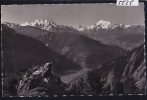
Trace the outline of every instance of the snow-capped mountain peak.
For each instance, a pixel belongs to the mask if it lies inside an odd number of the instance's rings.
[[[46,24],[47,26],[47,24],[56,26],[57,24],[55,22],[46,20],[38,19],[36,19],[35,22],[39,24]]]
[[[99,21],[94,25],[97,26],[98,26],[102,28],[102,29],[106,29],[114,25],[112,23],[108,21],[101,20]]]
[[[127,28],[131,27],[131,25],[124,25],[125,28]]]
[[[10,28],[15,28],[21,26],[18,24],[13,23],[5,22],[3,24],[8,26]]]
[[[26,26],[30,25],[30,22],[26,22],[22,24],[20,25],[22,26]]]
[[[99,25],[110,25],[111,23],[112,22],[101,20],[96,23],[97,27]]]
[[[69,31],[73,30],[71,31],[75,30],[74,31],[76,30],[72,27],[64,25],[59,25],[52,21],[45,20],[39,19],[37,19],[32,22],[26,22],[20,25],[23,26],[30,26],[42,29],[50,31],[57,31],[61,30],[64,31],[62,30],[67,31],[68,30]]]
[[[78,29],[79,31],[83,31],[88,27],[84,27],[80,25],[77,27],[75,28]]]
[[[115,24],[109,21],[99,20],[101,21],[99,21],[96,23],[90,26],[82,26],[80,25],[79,27],[75,28],[80,31],[86,31],[84,30],[88,31],[86,30],[90,31],[88,30],[93,30],[93,29],[97,31],[97,30],[101,29],[108,30],[112,30],[118,28],[126,29],[131,28],[140,27],[144,27],[140,25],[135,25],[121,24]]]
[[[57,24],[55,22],[46,20],[38,19],[37,19],[33,22],[26,22],[20,25],[23,26],[31,26],[43,29],[50,30],[52,26],[53,27],[57,26]]]
[[[87,26],[82,27],[84,26],[79,26],[77,29],[80,31],[84,31],[86,28],[86,30],[97,29],[95,30],[102,29],[106,29],[110,28],[113,29],[117,27],[118,26],[114,24],[109,21],[99,20],[101,21],[99,21],[96,23],[90,26],[85,27]]]

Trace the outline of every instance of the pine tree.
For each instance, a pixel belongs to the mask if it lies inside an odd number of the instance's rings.
[[[101,75],[100,74],[93,71],[94,72],[89,71],[91,72],[88,72],[88,81],[91,88],[92,94],[97,95],[99,95],[103,93],[103,87],[105,82],[103,81],[101,81]]]
[[[110,84],[104,89],[104,93],[102,94],[107,95],[108,95],[112,93],[111,89],[111,85]]]
[[[84,79],[82,77],[80,80],[79,86],[80,90],[80,94],[84,94]]]
[[[124,83],[122,82],[118,82],[114,88],[113,89],[113,94],[116,95],[120,94],[124,94]]]
[[[80,93],[80,90],[77,84],[74,84],[72,87],[71,91],[70,89],[70,94],[77,95],[81,94]]]
[[[124,86],[124,91],[126,95],[131,94],[138,94],[139,93],[139,89],[136,87],[135,82],[133,78],[129,78],[125,81]]]

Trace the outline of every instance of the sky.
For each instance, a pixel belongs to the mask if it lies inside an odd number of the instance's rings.
[[[109,21],[116,24],[131,24],[131,25],[135,24],[144,25],[144,4],[142,3],[139,4],[139,6],[133,7],[124,7],[116,6],[116,4],[110,4],[106,3],[102,4],[94,4],[90,3],[92,4],[58,4],[38,5],[2,5],[1,8],[1,22],[9,22],[21,24],[28,21],[33,21],[36,19],[45,19],[50,21],[54,21],[56,23],[60,25],[67,25],[76,27],[80,25],[85,26],[89,26],[94,24],[101,20]]]

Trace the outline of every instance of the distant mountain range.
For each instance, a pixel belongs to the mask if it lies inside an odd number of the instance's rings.
[[[11,28],[18,28],[20,26],[30,26],[35,27],[40,29],[44,29],[44,30],[56,32],[59,31],[78,31],[76,29],[70,26],[60,25],[59,25],[52,21],[44,20],[38,19],[40,20],[36,20],[33,22],[26,22],[22,24],[18,24],[6,22],[2,23],[10,27]]]
[[[105,44],[120,46],[122,48],[127,50],[131,50],[139,46],[144,43],[144,37],[145,31],[145,27],[141,25],[131,25],[115,24],[108,21],[105,21],[101,20],[95,24],[88,27],[84,26],[79,26],[77,29],[82,32],[82,34],[93,39],[101,42]]]
[[[129,25],[119,24],[115,24],[111,22],[102,20],[98,21],[96,24],[89,26],[80,26],[76,28],[70,26],[60,25],[56,24],[55,22],[44,20],[36,20],[33,22],[25,22],[24,24],[20,24],[22,25],[7,22],[3,23],[12,28],[17,28],[21,26],[30,26],[38,28],[52,32],[77,32],[92,39],[102,42],[104,44],[119,46],[124,49],[127,50],[131,50],[139,46],[144,43],[144,37],[145,27],[141,25]]]
[[[19,33],[25,35],[30,36],[44,43],[46,46],[50,48],[54,51],[59,53],[65,56],[69,59],[78,64],[82,67],[85,68],[94,68],[99,65],[104,63],[121,55],[125,52],[125,50],[117,46],[103,44],[98,41],[92,39],[82,35],[81,34],[79,31],[73,31],[71,30],[69,31],[65,29],[65,31],[60,30],[55,32],[51,31],[51,32],[49,31],[34,27],[30,26],[19,26],[21,27],[13,28]],[[46,21],[42,21],[40,22],[47,23],[47,21]]]
[[[100,22],[99,20],[96,24],[86,27],[87,26],[82,26],[80,25],[77,29],[82,31],[86,30],[90,30],[94,29],[98,30],[99,29],[108,29],[106,30],[111,29],[115,29],[119,27],[121,27],[125,29],[132,27],[137,27],[135,26],[140,27],[144,27],[141,25],[133,25],[119,24],[115,24],[109,21],[100,20]]]

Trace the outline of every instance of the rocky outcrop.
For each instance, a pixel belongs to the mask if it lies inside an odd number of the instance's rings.
[[[144,49],[144,45],[141,45],[141,46],[125,54],[120,57],[119,56],[116,60],[115,58],[114,60],[103,65],[102,66],[100,70],[98,70],[102,73],[103,73],[104,77],[106,77],[106,80],[110,82],[110,84],[117,84],[118,81],[125,82],[127,79],[132,78],[133,78],[137,87],[141,89],[145,88],[145,77],[146,77],[145,74],[146,73],[145,69],[146,69],[145,65],[145,61],[144,58],[145,60]],[[105,69],[105,73],[102,72],[104,72],[104,71]],[[110,80],[111,78],[111,82]],[[142,81],[143,79],[144,81]],[[142,85],[139,85],[140,84]]]
[[[57,94],[55,95],[60,95],[64,94],[64,90],[66,86],[67,85],[63,83],[58,76],[52,74],[52,63],[48,63],[40,65],[39,65],[30,69],[24,73],[22,78],[18,83],[16,87],[17,87],[17,96],[46,96],[50,95],[49,96],[53,95]]]

